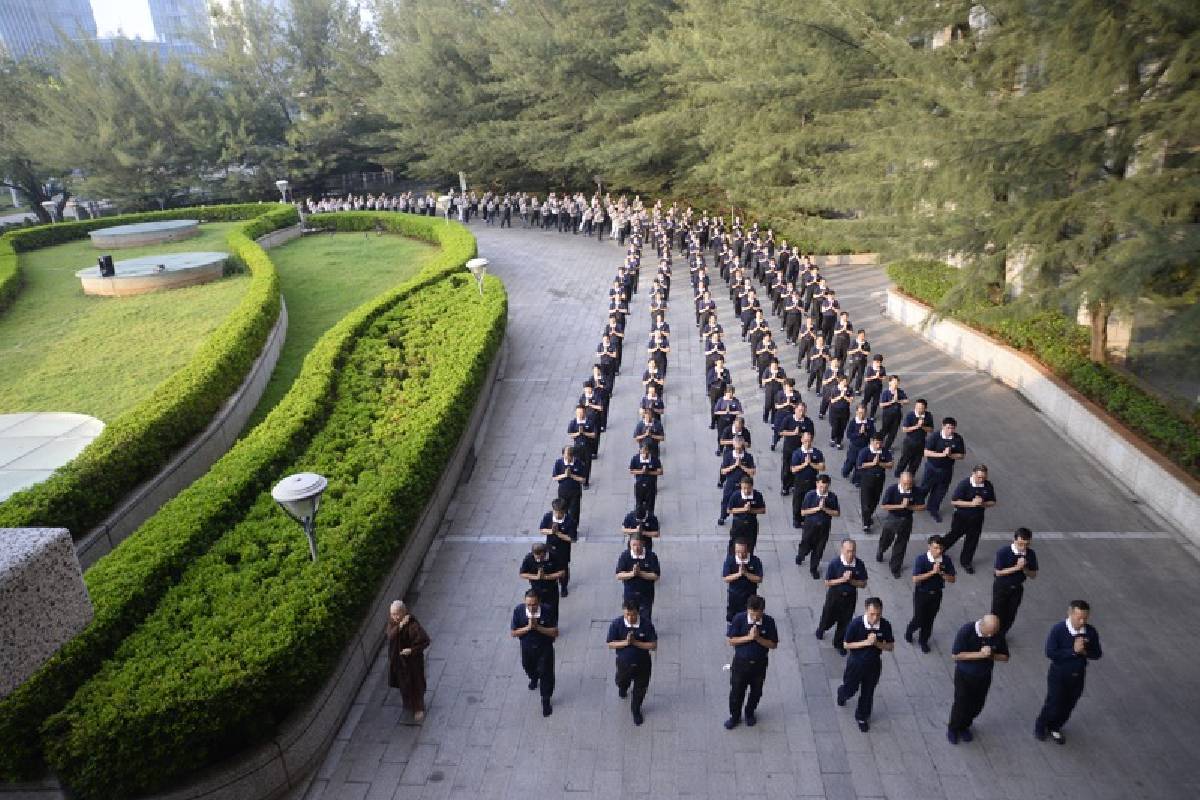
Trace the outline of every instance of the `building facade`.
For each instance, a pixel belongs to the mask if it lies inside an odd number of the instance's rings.
[[[60,33],[70,39],[96,39],[97,31],[90,0],[0,0],[0,54],[17,59],[49,57],[59,44]]]

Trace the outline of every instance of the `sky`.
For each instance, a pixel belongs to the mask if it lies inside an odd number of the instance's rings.
[[[97,27],[98,37],[110,37],[119,33],[131,38],[154,39],[154,31],[147,0],[90,0]]]

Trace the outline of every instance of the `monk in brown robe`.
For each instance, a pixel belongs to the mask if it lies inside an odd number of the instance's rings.
[[[426,688],[424,652],[431,642],[427,633],[402,602],[398,600],[391,604],[386,631],[388,654],[388,685],[401,691],[403,707],[412,714],[415,722],[420,722],[425,718],[424,693]]]

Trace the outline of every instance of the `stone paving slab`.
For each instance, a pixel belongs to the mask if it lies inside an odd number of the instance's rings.
[[[47,479],[60,467],[72,460],[104,430],[104,422],[86,415],[66,412],[26,412],[0,415],[0,502],[22,489]]]
[[[1188,798],[1200,795],[1200,781],[1189,767],[1200,732],[1196,638],[1161,622],[1186,616],[1198,565],[1171,530],[1054,431],[1054,425],[1011,391],[928,346],[880,313],[886,277],[876,268],[845,267],[826,270],[847,308],[912,396],[928,396],[934,416],[958,416],[971,461],[988,462],[1001,503],[989,513],[981,555],[994,552],[1017,524],[1034,527],[1042,574],[1029,585],[1010,643],[1014,659],[999,666],[973,745],[949,746],[943,734],[951,696],[949,646],[956,627],[988,610],[991,578],[964,575],[947,593],[928,656],[901,641],[885,663],[869,735],[832,701],[844,661],[811,635],[825,592],[791,562],[796,540],[786,499],[778,497],[778,455],[767,451],[768,429],[749,413],[767,509],[758,548],[767,572],[762,591],[780,627],[781,645],[772,658],[758,727],[723,731],[730,651],[724,642],[724,590],[718,576],[728,529],[715,527],[720,494],[686,271],[676,266],[669,318],[673,331],[666,395],[664,466],[658,501],[663,572],[654,611],[660,639],[642,728],[634,727],[612,684],[612,658],[602,642],[607,621],[619,613],[620,589],[613,576],[621,517],[632,507],[632,480],[627,474],[648,322],[646,289],[655,266],[648,250],[640,292],[631,303],[625,361],[590,489],[583,495],[582,541],[573,551],[571,596],[563,600],[554,715],[546,720],[526,684],[506,622],[524,589],[516,570],[554,493],[549,476],[603,325],[606,287],[622,255],[614,245],[550,232],[473,227],[483,253],[510,290],[509,365],[475,471],[457,493],[412,599],[414,610],[435,641],[428,655],[428,716],[422,726],[402,725],[398,694],[386,689],[382,654],[313,784],[295,798],[604,798],[649,796],[779,798]],[[1093,667],[1064,748],[1036,742],[1030,734],[1045,686],[1044,635],[1073,597],[1089,597],[1107,655]],[[901,628],[910,616],[910,587],[869,562],[869,593],[883,597],[886,617]],[[862,538],[856,493],[834,475],[845,511],[832,535]],[[735,381],[751,386],[747,346],[730,341]],[[921,517],[913,538],[946,528]],[[731,320],[727,292],[716,291],[723,322]],[[759,393],[739,392],[749,407],[759,407]],[[818,442],[828,439],[826,424],[818,421]]]

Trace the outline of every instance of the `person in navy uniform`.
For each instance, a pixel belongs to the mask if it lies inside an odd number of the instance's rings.
[[[639,449],[639,453],[631,458],[629,465],[629,473],[634,476],[634,496],[636,505],[645,505],[650,512],[654,512],[656,499],[658,476],[663,475],[662,461],[652,453],[652,448],[649,442],[643,441]]]
[[[522,666],[529,679],[529,690],[540,689],[543,716],[549,716],[552,712],[551,699],[555,685],[554,654],[553,644],[558,635],[556,607],[541,602],[536,592],[531,589],[525,593],[524,603],[514,608],[510,628],[510,636],[520,640]]]
[[[851,478],[852,486],[860,486],[860,477],[857,467],[859,453],[868,447],[876,432],[874,421],[867,415],[865,406],[859,404],[855,409],[855,415],[846,427],[846,437],[848,441],[845,458],[841,471],[842,478]]]
[[[813,422],[805,416],[804,411],[799,412],[794,408],[779,428],[779,437],[782,441],[781,458],[781,496],[789,496],[794,480],[794,474],[792,470],[792,460],[796,449],[800,446],[803,433],[814,430]]]
[[[912,580],[914,585],[913,606],[913,616],[906,628],[904,639],[911,644],[914,632],[918,634],[918,643],[923,653],[930,653],[929,641],[934,621],[939,610],[945,584],[956,582],[956,573],[950,557],[944,554],[943,538],[936,534],[929,537],[927,551],[917,556],[914,562]]]
[[[566,504],[560,499],[556,499],[551,502],[551,510],[543,515],[540,526],[540,532],[546,536],[546,546],[551,557],[561,568],[561,575],[558,580],[561,597],[567,597],[569,593],[571,550],[572,545],[577,539],[577,527],[574,521],[566,512]]]
[[[530,553],[526,554],[519,568],[519,577],[530,582],[530,590],[535,591],[543,604],[556,607],[559,597],[559,580],[564,576],[564,565],[556,559],[546,543],[540,542],[533,545]]]
[[[641,617],[648,622],[652,622],[652,610],[655,594],[655,584],[662,575],[657,555],[647,550],[641,537],[636,535],[629,538],[629,545],[621,554],[616,565],[615,574],[617,580],[623,583],[623,600],[636,604]]]
[[[864,613],[850,621],[845,636],[845,645],[848,655],[842,681],[836,692],[837,706],[844,706],[855,694],[859,695],[854,717],[861,732],[869,732],[869,721],[873,707],[873,696],[880,677],[882,664],[882,653],[894,650],[894,639],[891,623],[882,616],[882,600],[878,597],[869,597],[865,602]]]
[[[1012,543],[999,549],[994,560],[994,575],[991,612],[999,618],[1001,633],[1006,636],[1014,623],[1023,595],[1024,582],[1030,578],[1037,578],[1038,564],[1036,554],[1030,545],[1033,535],[1029,528],[1021,527],[1015,531]]]
[[[775,449],[788,422],[794,418],[794,411],[797,406],[802,404],[800,392],[795,387],[795,379],[789,377],[784,382],[784,387],[776,393],[774,400],[774,408],[772,422],[772,431],[773,435],[771,449]],[[793,443],[794,447],[799,441],[798,437]],[[806,419],[806,415],[802,414],[801,419]],[[811,420],[807,424],[811,426]]]
[[[955,509],[952,517],[950,530],[945,539],[945,545],[948,550],[960,539],[964,539],[960,562],[962,568],[970,574],[974,573],[973,560],[982,532],[986,509],[996,505],[996,495],[992,483],[987,479],[988,471],[986,465],[979,464],[973,467],[971,475],[959,482],[951,496],[951,501]]]
[[[734,436],[732,440],[732,446],[723,453],[720,470],[722,494],[721,506],[717,525],[724,525],[729,513],[730,501],[738,491],[743,477],[753,477],[756,473],[756,465],[753,455],[746,449],[744,437]]]
[[[641,617],[637,602],[626,600],[623,604],[623,614],[610,622],[606,640],[609,648],[615,651],[615,680],[621,699],[627,698],[632,685],[631,712],[635,725],[641,726],[644,721],[641,709],[651,677],[652,663],[650,652],[657,649],[657,634],[651,622]]]
[[[906,414],[901,425],[903,436],[900,456],[897,461],[894,476],[898,478],[902,472],[909,471],[916,476],[923,458],[925,443],[933,428],[933,418],[925,399],[920,398],[915,401],[914,409]]]
[[[899,579],[904,565],[908,542],[912,532],[914,512],[924,509],[911,472],[906,471],[901,473],[899,481],[888,488],[883,495],[880,507],[887,513],[882,526],[876,557],[876,562],[883,562],[885,554],[890,548],[891,552],[888,566],[893,577]]]
[[[846,655],[844,644],[846,631],[857,605],[857,589],[864,587],[868,578],[865,564],[856,556],[856,543],[849,538],[842,540],[839,555],[829,561],[825,575],[826,597],[815,633],[816,639],[821,640],[827,630],[834,627],[833,647],[842,655]]]
[[[735,417],[742,415],[744,410],[741,401],[735,396],[735,387],[731,384],[726,384],[724,388],[724,395],[715,403],[713,413],[717,435],[718,446],[716,455],[721,455],[719,444],[725,427],[729,425]]]
[[[567,435],[572,438],[573,453],[577,455],[581,463],[584,479],[584,488],[590,487],[590,477],[593,460],[597,457],[598,439],[599,434],[594,424],[588,419],[586,406],[576,405],[574,418],[567,425]]]
[[[825,458],[822,452],[813,446],[814,433],[811,427],[811,421],[805,415],[804,419],[808,422],[809,427],[801,431],[799,444],[791,454],[789,465],[792,476],[792,524],[795,529],[801,529],[803,520],[801,512],[804,500],[808,493],[816,488],[817,477],[825,470]],[[803,414],[804,403],[799,405],[795,414]]]
[[[651,455],[657,459],[660,455],[660,446],[665,437],[665,431],[661,420],[655,418],[654,412],[649,409],[641,409],[641,418],[635,427],[634,438],[640,449],[643,444],[649,446]]]
[[[1047,695],[1036,721],[1034,734],[1037,739],[1044,741],[1048,736],[1061,745],[1065,744],[1065,738],[1061,730],[1068,720],[1084,688],[1088,661],[1101,658],[1102,652],[1098,631],[1089,624],[1090,606],[1085,600],[1072,600],[1069,606],[1067,618],[1055,624],[1049,632],[1045,647],[1045,653],[1050,662],[1047,679]]]
[[[954,699],[951,709],[947,729],[947,738],[950,744],[973,741],[971,726],[983,709],[991,683],[993,667],[996,662],[1007,662],[1010,657],[1004,636],[999,631],[999,620],[992,614],[987,614],[977,621],[965,624],[959,629],[952,647],[952,656],[955,662],[954,683]]]
[[[747,541],[752,553],[756,546],[759,526],[758,516],[767,513],[763,494],[753,487],[753,477],[744,474],[739,483],[739,490],[734,492],[729,498],[727,510],[733,517],[730,532],[730,539],[727,551],[732,553],[736,539],[742,538]]]
[[[865,380],[862,390],[862,404],[867,407],[869,417],[874,418],[880,406],[882,393],[884,389],[887,378],[886,370],[883,363],[883,355],[876,354],[871,357],[869,366],[865,366]]]
[[[778,646],[778,633],[774,619],[765,613],[765,601],[760,595],[754,595],[747,601],[747,610],[736,615],[726,628],[727,643],[734,648],[734,656],[730,668],[729,716],[723,724],[726,729],[731,730],[741,723],[743,715],[748,726],[756,725],[756,711],[760,701],[767,670],[769,652]]]
[[[719,356],[707,371],[706,382],[710,404],[710,429],[718,431],[718,423],[723,421],[723,416],[718,419],[717,407],[723,398],[727,396],[727,391],[731,386],[731,373],[725,365],[724,356]],[[733,394],[729,392],[728,397],[732,399]]]
[[[868,340],[865,328],[859,328],[855,340],[849,343],[849,348],[846,353],[846,371],[851,383],[851,388],[856,394],[862,391],[863,382],[867,372],[868,361],[871,357],[871,346]]]
[[[863,531],[869,531],[874,521],[874,514],[884,488],[887,472],[892,465],[892,453],[884,446],[882,433],[875,433],[870,437],[869,446],[859,452],[856,462],[856,471],[859,479],[860,491],[860,507]]]
[[[622,525],[622,531],[626,537],[625,545],[628,546],[630,538],[635,535],[640,536],[647,551],[653,551],[653,541],[661,535],[659,519],[645,507],[639,505],[625,515]]]
[[[926,460],[925,471],[921,487],[926,499],[926,507],[931,517],[937,522],[941,523],[940,505],[951,484],[955,460],[961,460],[965,455],[965,443],[962,436],[956,432],[957,422],[954,417],[943,418],[941,430],[927,435],[923,453]]]
[[[893,448],[903,417],[903,405],[908,401],[908,395],[900,386],[900,380],[898,375],[892,375],[887,377],[887,385],[878,396],[878,406],[881,411],[881,420],[879,428],[884,437],[884,446],[889,450]],[[872,407],[867,402],[869,415],[874,416]]]
[[[566,502],[566,511],[578,525],[580,519],[582,487],[585,481],[584,467],[580,459],[574,455],[575,450],[571,445],[563,448],[562,457],[556,460],[552,475],[558,486],[558,497]]]
[[[745,611],[750,597],[757,594],[757,590],[763,579],[763,568],[760,558],[751,552],[749,543],[743,538],[734,541],[734,551],[727,555],[722,570],[722,576],[727,588],[727,599],[726,620],[730,623],[735,615]]]
[[[840,516],[840,507],[837,495],[830,490],[831,479],[828,474],[822,473],[817,478],[816,488],[806,494],[801,504],[802,534],[795,561],[796,565],[802,565],[808,556],[810,573],[813,579],[820,579],[819,567],[830,532],[833,517]]]

